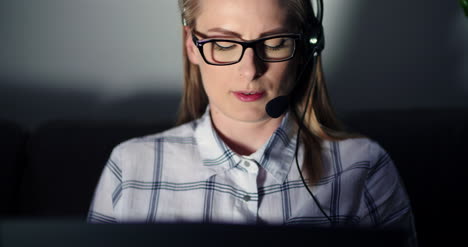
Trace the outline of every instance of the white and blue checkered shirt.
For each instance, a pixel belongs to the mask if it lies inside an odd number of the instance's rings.
[[[88,222],[101,223],[142,222],[205,222],[247,224],[310,224],[324,226],[331,224],[321,212],[305,188],[295,165],[294,154],[296,142],[296,133],[292,120],[286,116],[279,127],[261,149],[249,156],[239,156],[225,145],[212,126],[210,115],[208,111],[200,119],[158,134],[133,139],[120,144],[114,149],[98,184],[88,217]],[[312,190],[326,213],[337,223],[364,226],[391,226],[414,231],[412,214],[408,197],[395,167],[389,156],[377,143],[365,138],[357,138],[337,142],[323,141],[323,155],[325,175]],[[302,161],[304,151],[301,145],[298,159]]]

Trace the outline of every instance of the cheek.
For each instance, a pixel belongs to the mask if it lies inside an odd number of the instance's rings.
[[[227,79],[229,78],[223,68],[218,67],[205,64],[200,65],[200,69],[203,85],[209,99],[212,99],[218,97],[224,97],[224,92],[228,90],[228,83]]]
[[[266,74],[270,79],[272,86],[282,94],[288,92],[292,89],[292,85],[294,85],[294,82],[293,77],[294,79],[293,73],[289,67],[291,65],[290,64],[286,62],[284,63],[277,63],[271,64],[271,65],[267,74]]]

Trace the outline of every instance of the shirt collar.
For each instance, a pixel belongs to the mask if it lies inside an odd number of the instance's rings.
[[[279,127],[272,135],[265,144],[254,153],[248,156],[241,156],[237,154],[228,147],[218,135],[212,123],[208,107],[203,116],[197,120],[195,130],[195,136],[203,163],[203,167],[207,168],[215,173],[223,172],[229,169],[237,168],[243,159],[254,161],[262,167],[275,178],[278,182],[283,183],[286,179],[293,162],[296,144],[296,138],[294,124],[288,113],[283,118]]]

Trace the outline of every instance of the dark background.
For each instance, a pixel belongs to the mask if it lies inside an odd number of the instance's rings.
[[[0,159],[0,192],[1,196],[0,216],[44,217],[85,216],[96,184],[109,153],[116,144],[131,137],[160,131],[174,121],[182,88],[181,27],[176,0],[39,0],[0,0]],[[323,56],[326,78],[333,103],[339,114],[347,117],[348,124],[382,144],[392,155],[407,188],[415,215],[421,246],[447,245],[446,240],[457,240],[453,226],[463,221],[458,214],[464,211],[463,197],[466,193],[466,168],[468,100],[468,22],[457,0],[400,0],[386,1],[364,0],[324,0],[326,47]],[[27,232],[21,230],[17,236],[35,241]],[[440,234],[446,227],[449,231],[447,235]],[[40,223],[34,230],[44,228]],[[7,123],[18,123],[22,128]],[[0,230],[9,228],[0,224]]]
[[[113,120],[139,122],[166,122],[174,120],[182,86],[180,23],[176,0],[159,1],[87,0],[76,1],[42,0],[0,0],[0,118],[19,123],[26,128],[33,129],[45,122],[58,119],[87,120]],[[326,76],[333,103],[339,113],[384,109],[438,108],[468,108],[468,19],[464,16],[457,0],[404,0],[384,1],[362,0],[345,1],[339,0],[325,0],[325,17],[326,47],[323,54]]]

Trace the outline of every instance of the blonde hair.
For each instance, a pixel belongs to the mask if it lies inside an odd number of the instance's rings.
[[[330,102],[325,83],[321,60],[319,56],[315,65],[315,75],[312,74],[312,69],[304,68],[311,73],[300,78],[294,78],[297,83],[291,93],[290,111],[295,122],[298,126],[307,101],[307,92],[311,90],[309,106],[305,113],[304,126],[301,131],[300,141],[304,144],[304,150],[310,150],[304,152],[303,166],[309,181],[309,185],[316,184],[323,174],[322,145],[323,140],[335,141],[357,137],[357,135],[348,133],[344,131],[342,125],[338,120]],[[184,90],[178,114],[177,124],[183,124],[192,121],[201,117],[204,113],[208,104],[208,98],[203,88],[200,71],[198,67],[189,61],[186,50],[184,45],[183,51],[184,67]],[[313,14],[312,6],[309,0],[291,0],[285,1],[277,0],[287,9],[288,17],[288,22],[293,26],[299,27],[300,31],[305,31],[308,22]],[[179,5],[184,25],[194,29],[199,9],[198,0],[179,0]],[[183,40],[185,43],[187,33],[183,30]],[[303,64],[305,59],[303,56],[301,60]]]

